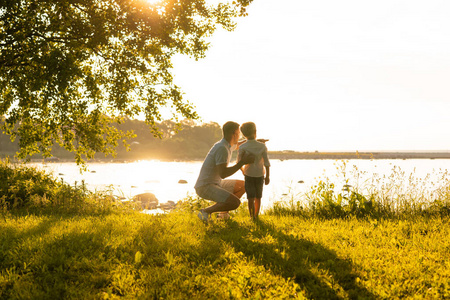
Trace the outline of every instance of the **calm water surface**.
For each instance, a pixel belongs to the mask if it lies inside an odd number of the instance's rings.
[[[102,191],[107,190],[116,195],[128,198],[140,193],[149,192],[154,193],[160,202],[177,201],[189,195],[195,195],[194,187],[202,162],[171,162],[149,161],[138,161],[129,163],[88,163],[88,171],[81,174],[75,163],[60,163],[38,164],[38,166],[51,172],[56,176],[71,184],[80,183],[83,179],[89,189]],[[359,183],[375,177],[379,178],[401,173],[406,185],[410,174],[418,178],[423,178],[427,176],[442,177],[446,170],[450,170],[450,160],[434,160],[425,159],[421,160],[351,160],[345,161],[325,160],[271,160],[271,183],[264,188],[262,209],[269,207],[273,202],[288,198],[292,195],[305,192],[319,180],[326,177],[338,185],[343,183],[342,169],[346,161],[345,172],[351,179],[357,172],[360,176]],[[242,173],[238,172],[230,178],[243,179]],[[179,184],[178,180],[185,180],[188,184]]]

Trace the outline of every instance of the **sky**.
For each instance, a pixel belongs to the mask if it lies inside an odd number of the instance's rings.
[[[450,0],[384,0],[372,1],[350,0],[254,0],[249,8],[247,17],[238,19],[236,31],[219,30],[208,40],[212,43],[205,58],[198,61],[187,57],[177,56],[174,60],[175,83],[183,88],[186,98],[193,104],[204,122],[213,121],[222,124],[230,120],[240,123],[251,121],[256,123],[259,138],[268,138],[268,150],[325,151],[383,151],[426,150],[441,151],[450,150],[450,10]]]

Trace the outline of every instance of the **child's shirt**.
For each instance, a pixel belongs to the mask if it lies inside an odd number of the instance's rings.
[[[260,177],[264,176],[265,170],[265,166],[269,167],[270,165],[267,152],[267,148],[265,144],[254,140],[248,140],[239,147],[238,160],[241,158],[244,151],[252,154],[256,157],[254,163],[245,165],[244,164],[243,169],[244,175],[252,177]]]

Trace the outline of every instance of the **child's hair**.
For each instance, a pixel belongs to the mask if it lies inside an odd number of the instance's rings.
[[[255,123],[251,122],[246,122],[241,125],[240,129],[243,135],[247,138],[253,135],[256,131],[256,127]]]

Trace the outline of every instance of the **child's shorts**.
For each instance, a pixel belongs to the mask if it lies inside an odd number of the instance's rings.
[[[255,177],[245,176],[245,188],[247,196],[247,199],[254,198],[262,199],[262,194],[264,182],[264,176],[260,177]]]

